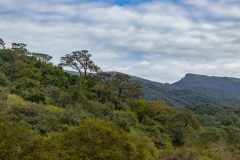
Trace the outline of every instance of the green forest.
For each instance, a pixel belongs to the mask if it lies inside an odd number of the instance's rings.
[[[46,54],[28,51],[26,43],[13,43],[8,49],[5,45],[4,40],[0,39],[0,160],[240,160],[240,109],[221,106],[188,106],[180,108],[168,107],[162,102],[144,100],[141,93],[141,85],[131,82],[129,76],[118,72],[109,73],[104,71],[92,61],[90,53],[86,50],[77,51],[64,55],[59,61],[59,65],[54,65],[51,61],[52,57]],[[77,74],[73,74],[65,70],[70,69],[75,70]]]

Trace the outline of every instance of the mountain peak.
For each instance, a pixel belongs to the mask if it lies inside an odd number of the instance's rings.
[[[201,78],[202,77],[207,78],[211,78],[211,77],[204,75],[195,74],[191,73],[187,73],[184,77],[184,78],[181,79],[188,78]]]
[[[189,73],[187,74],[186,74],[184,78],[177,82],[172,84],[174,86],[179,88],[190,89],[200,89],[205,92],[207,91],[211,91],[211,92],[215,91],[222,94],[229,93],[233,93],[237,95],[240,95],[240,91],[239,93],[240,87],[240,79],[227,77],[208,76],[204,75],[201,75]]]

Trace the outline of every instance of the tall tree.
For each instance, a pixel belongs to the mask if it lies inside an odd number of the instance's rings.
[[[17,53],[17,54],[22,55],[27,55],[28,54],[28,50],[26,49],[27,45],[23,43],[12,43],[12,45],[11,49]]]
[[[52,58],[50,55],[45,54],[41,53],[37,53],[33,52],[34,53],[31,53],[33,57],[34,57],[39,61],[46,62],[46,63],[50,61]]]
[[[95,90],[95,91],[100,99],[101,102],[104,102],[108,100],[112,101],[117,109],[122,109],[123,107],[122,102],[126,102],[126,100],[131,99],[137,99],[141,97],[141,87],[139,84],[131,82],[131,77],[128,75],[120,73],[111,73],[101,72],[97,74],[97,77],[100,83],[97,84]]]
[[[0,38],[0,48],[6,49],[5,48],[5,41],[4,43],[3,39]]]
[[[73,52],[70,54],[68,54],[63,57],[61,57],[61,63],[58,65],[65,67],[65,66],[70,67],[75,70],[77,70],[79,74],[85,77],[90,73],[96,73],[100,71],[100,69],[96,64],[95,66],[94,62],[90,59],[92,55],[87,52],[89,51],[85,50],[80,50],[82,51],[77,51]]]
[[[178,114],[172,119],[172,124],[175,128],[178,127],[187,129],[190,128],[194,130],[199,130],[200,128],[199,122],[197,120],[191,113],[187,112],[183,112]]]
[[[133,98],[139,98],[141,96],[140,85],[136,83],[134,83],[130,81],[131,77],[128,75],[120,73],[117,73],[113,75],[113,85],[115,89],[115,93],[118,97],[124,99]]]
[[[181,146],[183,145],[196,134],[200,129],[200,125],[196,118],[190,113],[186,112],[182,112],[177,114],[170,120],[170,124],[171,136],[173,140],[173,144],[177,146]]]

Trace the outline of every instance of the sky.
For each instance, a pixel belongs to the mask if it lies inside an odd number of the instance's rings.
[[[187,73],[191,73],[217,76],[240,77],[240,0],[20,0],[0,0],[0,36],[9,46],[13,42],[22,42],[27,44],[30,51],[46,53],[54,57],[52,62],[58,65],[60,57],[73,51],[85,49],[89,50],[95,63],[105,71],[118,71],[148,79],[155,81],[172,83],[180,79]]]

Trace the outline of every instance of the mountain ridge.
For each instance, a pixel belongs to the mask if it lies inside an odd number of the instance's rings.
[[[165,83],[160,83],[143,79],[138,77],[133,76],[133,81],[141,84],[143,94],[146,99],[155,101],[158,100],[165,102],[168,106],[175,106],[180,107],[178,106],[195,105],[218,105],[235,106],[240,107],[240,79],[232,77],[222,77],[202,75],[190,73],[187,73],[182,79],[176,82],[169,84]]]

